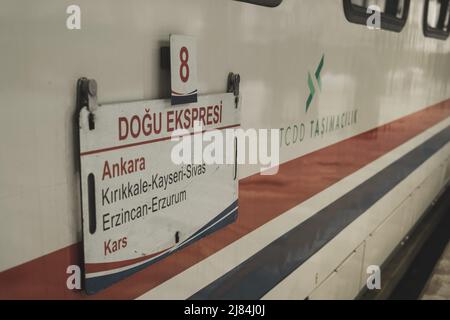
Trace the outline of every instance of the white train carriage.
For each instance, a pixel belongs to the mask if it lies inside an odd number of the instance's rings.
[[[446,188],[450,178],[450,58],[449,0],[370,0],[188,0],[76,1],[32,1],[0,0],[0,143],[0,299],[12,299],[352,299],[364,290],[372,269],[381,266],[411,230],[435,198]],[[240,165],[233,180],[225,170],[194,188],[185,181],[186,191],[158,204],[160,214],[134,211],[120,217],[132,227],[126,229],[99,209],[100,193],[97,189],[105,180],[138,182],[146,170],[156,170],[162,175],[177,171],[165,160],[168,132],[159,132],[151,139],[132,131],[119,137],[114,147],[107,136],[121,123],[133,126],[133,116],[161,112],[166,119],[173,110],[189,110],[189,115],[215,128],[278,129],[280,160],[277,175],[261,175],[259,166],[248,164]],[[167,61],[170,35],[189,35],[196,45],[196,53],[190,52],[189,59],[195,59],[196,87],[185,87],[186,68],[180,74],[185,94],[176,91],[168,68],[174,70],[174,60]],[[222,211],[234,216],[225,226],[217,216],[206,225],[203,214],[211,208],[219,212],[225,203],[233,205]],[[180,107],[170,105],[184,95],[192,99]],[[240,75],[240,81],[226,83],[230,72]],[[89,175],[91,168],[103,171],[103,177]],[[120,156],[131,165],[123,173]],[[146,146],[144,166],[139,151]],[[188,60],[188,54],[180,52],[181,63]],[[95,238],[101,233],[114,243]],[[89,184],[97,197],[89,196]],[[174,172],[168,179],[180,179]],[[170,50],[179,44],[171,41]],[[179,227],[186,231],[173,233]]]

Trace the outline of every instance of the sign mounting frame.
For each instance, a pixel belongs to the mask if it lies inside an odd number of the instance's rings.
[[[180,111],[205,106],[213,105],[221,101],[223,110],[229,115],[224,115],[225,119],[231,117],[222,127],[236,127],[240,125],[239,109],[236,103],[239,97],[235,95],[236,90],[225,94],[199,97],[198,102],[173,108],[170,100],[155,100],[106,105],[97,105],[97,85],[95,81],[84,78],[80,78],[77,85],[77,105],[80,116],[79,128],[80,150],[80,171],[83,225],[83,243],[85,262],[85,291],[89,294],[93,294],[134,273],[145,268],[191,244],[201,238],[235,221],[238,213],[237,188],[237,165],[232,166],[222,172],[231,172],[226,180],[223,175],[217,179],[223,186],[225,180],[230,181],[230,185],[225,193],[230,195],[227,204],[222,203],[223,209],[218,215],[212,211],[206,214],[203,221],[187,233],[182,230],[170,231],[170,239],[174,242],[173,247],[163,252],[157,252],[157,256],[152,260],[151,256],[155,253],[148,252],[140,257],[127,257],[122,261],[132,261],[131,267],[121,264],[109,274],[110,269],[101,270],[101,266],[114,265],[110,262],[118,262],[99,257],[98,250],[91,250],[89,246],[91,242],[90,238],[100,231],[109,232],[104,230],[105,218],[105,213],[99,203],[101,196],[100,190],[105,183],[98,176],[100,171],[90,167],[89,161],[104,163],[105,160],[100,153],[95,153],[90,144],[85,142],[89,140],[88,136],[93,137],[101,132],[110,123],[116,123],[109,118],[108,114],[118,107],[122,111],[146,106],[151,104],[149,109],[156,112],[158,108],[168,113],[176,110]],[[200,183],[210,190],[210,183],[220,186],[215,181],[215,177]],[[199,194],[193,202],[201,203],[201,197],[206,198],[199,188],[193,194]],[[111,154],[118,152],[109,146],[100,149],[100,151]],[[147,174],[136,170],[130,176],[137,178]],[[200,205],[200,209],[189,212],[202,212],[204,205]],[[138,141],[132,148],[137,149],[142,141]],[[169,140],[164,137],[165,140],[159,142],[161,146]],[[123,247],[123,241],[116,246]],[[129,238],[126,246],[130,245]],[[97,245],[101,242],[105,243],[103,238]],[[154,104],[161,107],[153,107]]]

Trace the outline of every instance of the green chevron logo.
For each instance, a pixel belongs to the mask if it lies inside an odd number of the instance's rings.
[[[306,112],[308,112],[310,106],[313,100],[316,93],[316,89],[310,72],[308,72],[308,85],[310,93],[310,94],[306,102]],[[314,74],[316,79],[319,90],[321,91],[322,89],[321,72],[323,68],[325,59],[325,56],[323,55],[319,64]]]

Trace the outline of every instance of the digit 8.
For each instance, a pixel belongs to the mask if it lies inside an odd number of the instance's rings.
[[[189,53],[187,48],[186,47],[182,47],[180,51],[180,55],[179,55],[181,63],[179,73],[180,73],[180,77],[183,82],[187,82],[189,79],[189,74],[190,72],[188,63],[189,59]]]

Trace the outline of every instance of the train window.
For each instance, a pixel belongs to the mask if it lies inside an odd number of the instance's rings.
[[[379,7],[381,12],[381,28],[387,30],[398,32],[402,30],[406,22],[408,16],[410,4],[410,0],[344,0],[344,9],[347,20],[353,23],[367,25],[367,22],[372,14],[367,10],[370,6],[375,5]]]
[[[283,0],[237,0],[235,1],[245,2],[253,4],[258,5],[269,7],[276,7],[279,5],[280,5]]]
[[[423,23],[423,27],[425,36],[445,40],[448,38],[450,31],[450,27],[449,23],[450,19],[450,0],[426,0],[425,5]]]

